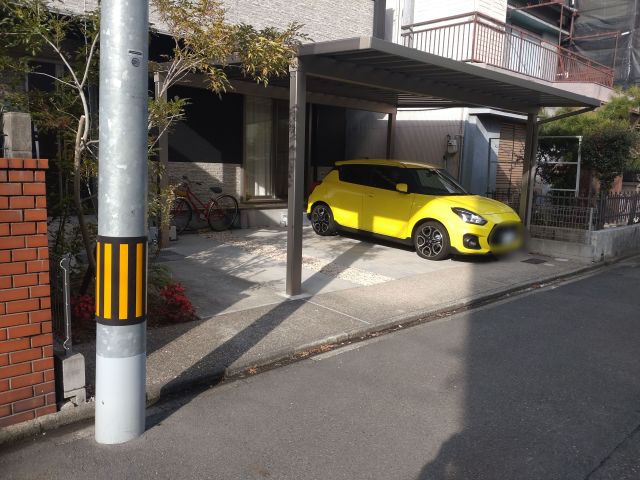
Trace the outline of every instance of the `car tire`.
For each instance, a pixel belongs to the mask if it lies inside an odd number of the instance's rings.
[[[323,203],[317,203],[312,209],[310,217],[310,222],[315,233],[321,236],[331,236],[337,233],[336,225],[334,221],[332,212],[329,206]]]
[[[441,223],[434,221],[425,221],[415,227],[413,235],[413,242],[417,255],[426,259],[435,261],[442,260],[448,257],[451,251],[450,241],[448,233],[446,229]]]

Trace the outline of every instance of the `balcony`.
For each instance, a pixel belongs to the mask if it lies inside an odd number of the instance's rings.
[[[612,88],[614,76],[613,69],[592,61],[567,49],[546,41],[534,34],[503,23],[477,12],[473,12],[436,20],[403,26],[403,45],[436,55],[459,61],[482,64],[550,82],[567,82],[592,83]]]

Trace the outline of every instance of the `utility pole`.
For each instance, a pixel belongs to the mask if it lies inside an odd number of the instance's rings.
[[[99,111],[99,208],[96,259],[97,268],[96,281],[96,392],[95,435],[97,443],[108,444],[124,443],[141,435],[145,429],[146,335],[147,239],[147,123],[148,55],[148,0],[101,0]]]

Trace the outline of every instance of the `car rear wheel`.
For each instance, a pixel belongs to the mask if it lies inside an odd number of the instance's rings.
[[[316,234],[323,236],[330,236],[336,234],[336,228],[331,209],[325,204],[316,204],[313,208],[311,214],[311,218],[310,218],[312,227]]]
[[[426,221],[416,227],[413,236],[413,242],[417,253],[420,257],[431,260],[441,260],[447,258],[450,253],[450,242],[447,230],[443,225],[435,221]]]

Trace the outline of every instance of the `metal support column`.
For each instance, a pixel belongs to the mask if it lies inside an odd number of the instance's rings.
[[[396,119],[397,113],[388,113],[387,132],[386,158],[391,160],[394,156],[395,142],[395,133]]]
[[[529,113],[527,117],[527,122],[525,142],[523,169],[519,214],[526,228],[530,225],[536,167],[537,157],[538,134],[539,126],[537,122],[537,112],[535,113]]]
[[[99,146],[99,200],[96,289],[96,381],[95,438],[98,443],[109,444],[123,443],[141,435],[145,429],[146,326],[147,195],[148,174],[147,169],[148,1],[102,0],[101,7],[100,95],[99,112],[100,119]]]
[[[306,111],[306,76],[301,58],[296,58],[290,69],[289,136],[288,206],[287,256],[286,277],[286,293],[290,296],[300,295],[301,291],[302,245],[302,226],[304,207],[304,183],[305,145]]]

